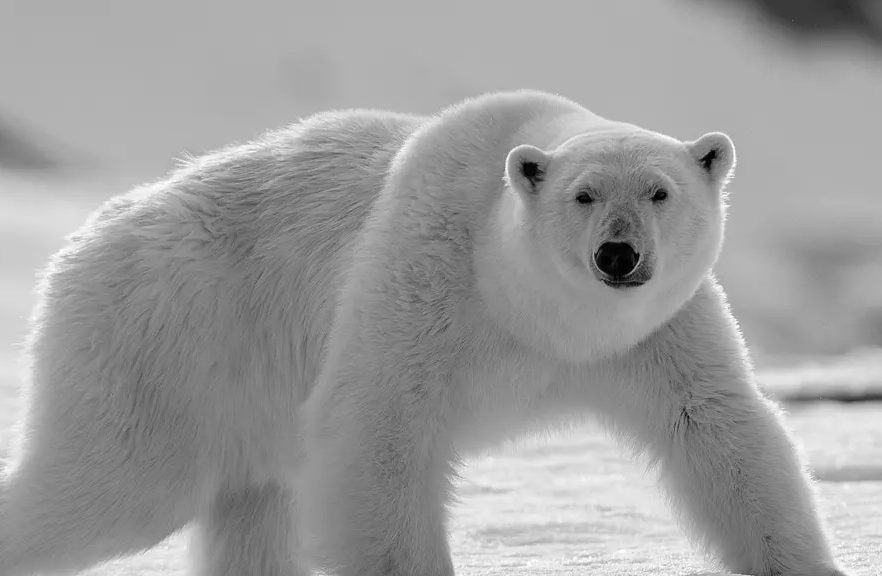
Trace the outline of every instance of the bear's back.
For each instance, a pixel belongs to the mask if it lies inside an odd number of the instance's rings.
[[[350,249],[383,186],[389,164],[405,140],[424,121],[418,117],[362,111],[318,115],[252,142],[194,159],[162,181],[150,184],[108,201],[52,260],[40,289],[40,303],[34,318],[29,354],[46,361],[36,364],[48,372],[61,366],[88,364],[102,374],[126,374],[137,368],[137,377],[101,379],[90,373],[77,379],[122,398],[139,398],[146,389],[161,388],[180,409],[202,411],[234,432],[236,405],[274,406],[283,415],[302,400],[316,375]],[[81,354],[87,342],[92,363],[57,352]]]

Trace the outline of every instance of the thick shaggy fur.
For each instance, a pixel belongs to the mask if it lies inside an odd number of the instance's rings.
[[[108,202],[52,260],[41,289],[28,351],[32,365],[21,440],[0,485],[0,575],[72,570],[152,546],[193,519],[198,524],[197,570],[206,575],[294,575],[308,572],[303,542],[324,565],[349,575],[452,574],[444,520],[450,478],[460,455],[530,428],[592,412],[656,464],[688,528],[732,570],[754,575],[831,576],[838,573],[816,512],[808,477],[775,408],[755,387],[744,342],[710,271],[720,249],[724,216],[723,188],[734,163],[734,151],[727,137],[714,133],[689,144],[596,116],[568,100],[529,91],[473,99],[431,118],[362,111],[321,114],[255,142],[194,160],[166,179]],[[638,288],[613,288],[599,281],[590,257],[599,242],[621,236],[641,248],[647,282]],[[670,194],[664,204],[648,200],[645,189],[663,185]],[[598,197],[588,206],[573,202],[573,194],[586,189]]]

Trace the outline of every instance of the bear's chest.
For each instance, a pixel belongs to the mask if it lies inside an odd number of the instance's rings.
[[[460,453],[471,453],[485,449],[526,431],[544,420],[542,413],[545,396],[564,371],[557,362],[534,353],[519,346],[501,346],[488,350],[473,351],[456,372],[455,385],[461,392],[455,410],[454,443]]]

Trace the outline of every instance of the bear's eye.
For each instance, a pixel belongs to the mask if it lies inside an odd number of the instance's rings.
[[[583,190],[577,194],[575,198],[578,203],[583,204],[589,204],[595,201],[588,191]]]
[[[668,198],[668,192],[663,188],[659,188],[653,193],[652,197],[652,201],[657,203],[662,202]]]

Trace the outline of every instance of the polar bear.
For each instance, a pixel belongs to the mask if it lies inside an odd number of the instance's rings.
[[[451,479],[459,457],[535,427],[594,414],[630,445],[648,454],[692,533],[731,570],[754,575],[832,576],[839,573],[815,506],[810,480],[774,405],[757,390],[744,343],[711,271],[722,245],[726,186],[736,159],[727,136],[713,132],[688,143],[595,115],[570,100],[540,92],[522,91],[473,98],[430,118],[359,110],[321,114],[251,143],[192,160],[168,177],[107,202],[52,260],[42,283],[28,348],[31,368],[22,433],[0,487],[0,575],[74,570],[150,547],[189,522],[197,523],[196,570],[202,574],[305,575],[314,562],[345,575],[453,574],[444,524]]]

